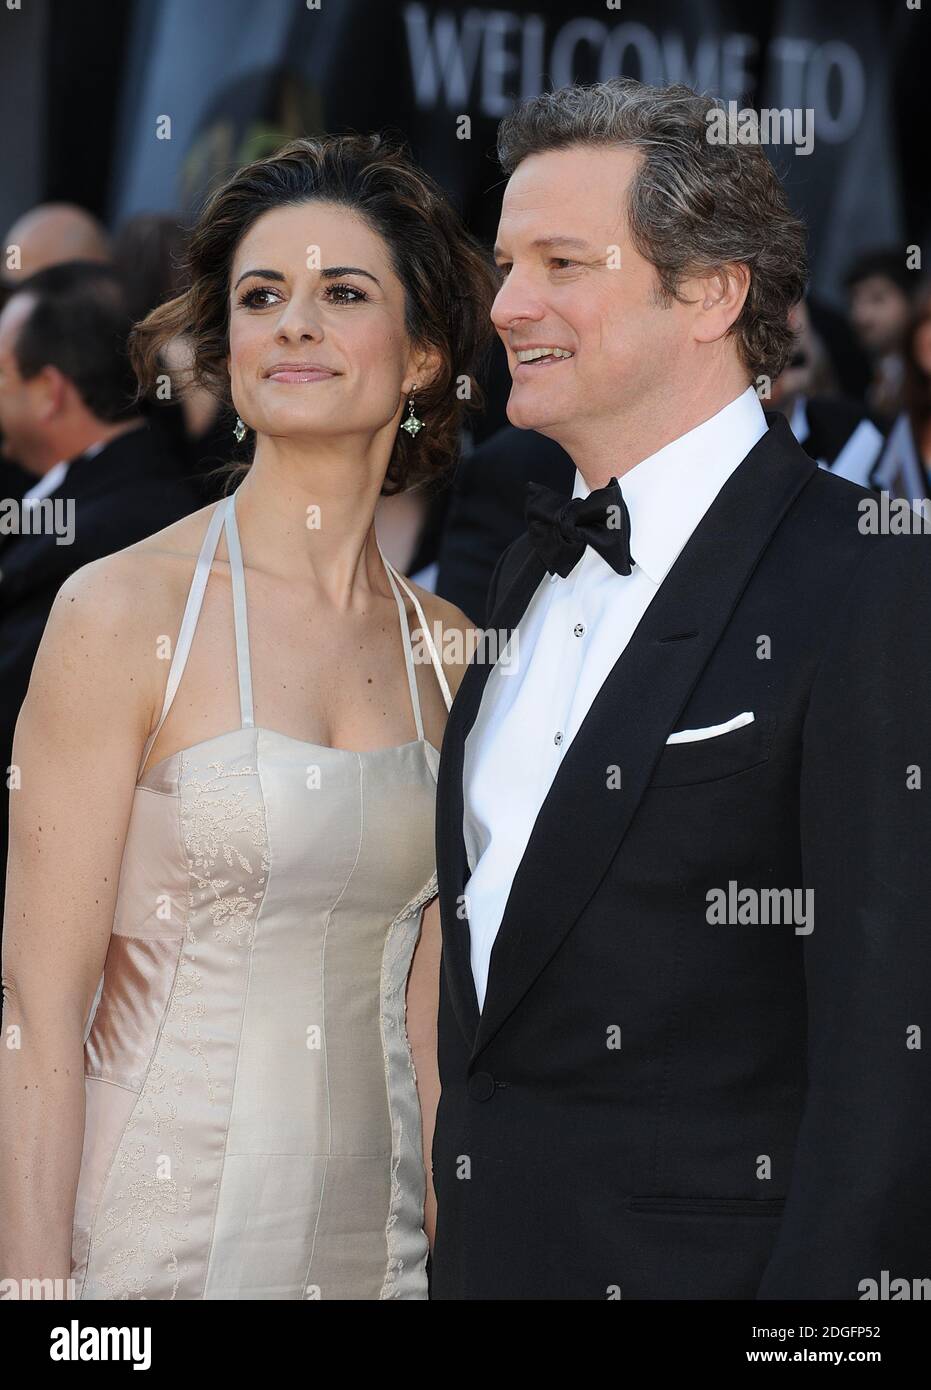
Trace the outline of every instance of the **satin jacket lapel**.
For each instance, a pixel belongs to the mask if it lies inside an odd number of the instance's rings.
[[[539,813],[513,882],[491,957],[487,990],[473,1049],[473,1059],[490,1041],[560,945],[598,887],[629,826],[666,739],[697,682],[775,528],[816,468],[794,440],[781,417],[770,418],[770,429],[730,477],[663,582],[628,645],[606,679],[568,750]],[[469,698],[470,723],[482,689],[477,680]],[[514,607],[523,599],[523,587],[515,584]],[[461,783],[461,762],[448,773]],[[620,770],[620,788],[610,774],[613,767]]]
[[[463,766],[465,741],[478,713],[485,685],[494,663],[481,645],[463,678],[448,719],[441,751],[437,785],[437,873],[443,935],[443,959],[451,1001],[470,1047],[478,1029],[479,1012],[471,965],[469,926],[462,907],[464,888],[469,872],[463,833]],[[491,620],[490,630],[496,637],[490,656],[499,655],[547,571],[535,553],[531,550],[507,590],[502,594]]]

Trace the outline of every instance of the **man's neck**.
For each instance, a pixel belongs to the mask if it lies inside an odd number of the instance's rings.
[[[620,478],[640,463],[711,418],[742,395],[750,385],[746,378],[736,377],[720,384],[717,390],[696,394],[670,392],[665,408],[649,407],[600,422],[596,422],[582,434],[557,440],[571,457],[588,487],[593,490],[607,484],[612,477]]]
[[[47,452],[40,464],[29,467],[29,471],[36,477],[43,477],[60,462],[69,462],[77,458],[94,445],[105,445],[143,425],[145,421],[140,415],[120,422],[108,422],[92,419],[74,430],[59,437]]]

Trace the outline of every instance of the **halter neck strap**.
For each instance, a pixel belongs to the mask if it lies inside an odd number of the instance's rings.
[[[448,682],[421,603],[407,582],[390,564],[382,553],[382,559],[401,611],[403,628],[406,640],[405,651],[408,652],[409,634],[403,601],[400,596],[395,581],[402,587],[412,602],[446,706],[448,712],[452,703],[452,696]],[[409,674],[412,669],[412,663],[409,667]]]
[[[235,507],[236,492],[232,492],[226,501],[225,527],[231,576],[234,617],[241,726],[254,727],[254,712],[244,570]]]
[[[214,507],[199,551],[169,670],[161,713],[156,726],[145,742],[136,780],[142,775],[150,751],[166,719],[180,684],[190,651],[212,564],[214,560],[221,530],[225,531],[231,578],[241,722],[242,727],[255,726],[244,568],[233,492]],[[448,711],[452,703],[452,695],[421,603],[407,582],[388,561],[379,546],[379,550],[397,605],[417,739],[422,740],[424,736],[421,706],[415,671],[411,634],[401,588],[411,600]]]
[[[165,721],[177,691],[187,661],[224,518],[225,503],[221,501],[216,506],[211,516],[196,562],[194,572],[171,661],[161,713],[157,725],[146,741],[137,775],[137,781],[141,774],[152,746]]]

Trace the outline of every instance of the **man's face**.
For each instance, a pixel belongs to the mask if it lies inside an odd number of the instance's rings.
[[[42,371],[29,381],[21,376],[15,353],[15,346],[21,330],[33,309],[32,295],[13,293],[0,313],[0,428],[3,455],[32,472],[32,461],[38,457],[44,459],[47,448],[45,423],[48,413],[48,384]]]
[[[506,413],[515,426],[535,429],[565,444],[606,417],[616,419],[631,405],[653,394],[688,347],[690,322],[676,301],[661,301],[655,269],[635,248],[627,230],[625,209],[628,188],[641,156],[630,149],[575,147],[528,156],[517,168],[506,186],[495,252],[503,280],[492,309],[492,320],[506,348],[513,382]],[[561,350],[536,361],[519,361],[520,352],[533,347]]]
[[[909,301],[906,295],[894,282],[883,275],[872,275],[854,284],[849,290],[849,314],[851,323],[864,349],[872,354],[882,354],[894,351],[900,346],[909,318]]]

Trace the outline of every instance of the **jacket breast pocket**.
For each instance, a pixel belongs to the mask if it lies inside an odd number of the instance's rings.
[[[774,717],[756,715],[752,721],[712,737],[664,745],[647,789],[680,786],[721,780],[765,763],[769,756],[775,722]]]

